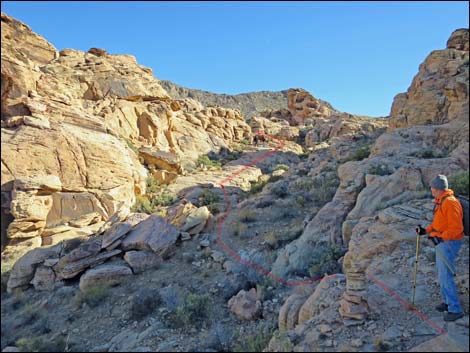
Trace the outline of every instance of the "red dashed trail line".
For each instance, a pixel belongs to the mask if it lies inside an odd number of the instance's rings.
[[[226,210],[219,219],[217,226],[217,244],[228,254],[237,261],[254,269],[260,273],[288,287],[293,287],[313,283],[328,278],[336,278],[337,274],[321,277],[308,279],[300,281],[288,281],[283,279],[257,264],[242,258],[238,253],[233,250],[222,241],[222,227],[225,220],[231,211],[232,206],[224,186],[234,178],[249,168],[254,166],[258,163],[274,154],[285,146],[285,142],[271,135],[259,133],[260,136],[267,137],[278,142],[278,146],[271,150],[259,156],[229,176],[223,179],[219,184],[224,195],[227,206]],[[437,333],[447,335],[446,331],[427,317],[408,302],[402,298],[395,292],[371,274],[368,274],[367,277],[393,298],[399,302],[404,307],[414,314],[434,329]]]

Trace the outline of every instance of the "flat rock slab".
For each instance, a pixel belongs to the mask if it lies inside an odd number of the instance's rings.
[[[129,232],[126,238],[122,240],[121,247],[124,251],[133,250],[141,250],[152,251],[163,258],[167,258],[173,249],[179,234],[179,230],[175,227],[166,221],[159,215],[151,215],[150,217],[135,226],[135,228]]]
[[[128,266],[119,264],[120,265],[110,264],[104,264],[88,270],[81,276],[79,286],[81,291],[85,291],[90,288],[99,285],[108,285],[110,286],[118,284],[122,281],[122,279],[129,275],[132,275],[132,271]]]

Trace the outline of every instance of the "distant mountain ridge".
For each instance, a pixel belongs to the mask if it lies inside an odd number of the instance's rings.
[[[168,80],[161,80],[160,84],[168,93],[174,99],[192,98],[199,101],[206,106],[221,106],[234,109],[239,109],[246,118],[250,118],[253,116],[259,116],[264,110],[275,110],[286,109],[288,102],[288,90],[276,91],[262,91],[239,94],[235,95],[219,94],[197,89],[192,89],[180,86]]]

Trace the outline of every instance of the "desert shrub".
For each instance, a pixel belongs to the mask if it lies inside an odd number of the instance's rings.
[[[342,255],[343,251],[339,248],[335,246],[321,245],[316,247],[312,254],[313,261],[309,268],[309,274],[313,277],[320,277],[325,274],[332,274],[340,272],[341,268],[337,261]]]
[[[248,209],[244,209],[240,211],[238,219],[242,222],[244,223],[248,223],[256,221],[257,215],[253,210]]]
[[[157,211],[158,206],[168,206],[172,204],[175,200],[173,196],[165,191],[164,190],[161,194],[152,196],[152,197],[138,195],[136,198],[136,202],[132,208],[132,212],[135,212],[151,214]]]
[[[281,183],[283,182],[272,185],[272,186],[270,190],[272,194],[280,198],[283,198],[287,196],[288,194],[288,187],[286,183]]]
[[[177,307],[175,312],[173,314],[173,323],[178,327],[194,326],[198,326],[207,319],[211,316],[210,302],[210,298],[208,294],[202,295],[190,293],[186,297],[183,305]]]
[[[249,140],[245,139],[243,139],[240,143],[243,145],[249,145],[250,144]]]
[[[470,195],[469,188],[469,171],[464,171],[450,176],[448,180],[449,186],[455,193],[455,194],[464,196],[468,197]]]
[[[208,168],[213,168],[220,169],[221,167],[221,162],[216,160],[211,160],[208,155],[199,156],[199,157],[196,164],[205,166]]]
[[[304,207],[306,202],[306,198],[302,195],[299,195],[295,197],[295,202],[298,206],[302,208]]]
[[[108,296],[109,292],[109,285],[96,285],[90,287],[83,291],[81,290],[76,293],[73,300],[76,305],[80,306],[85,303],[92,307],[96,307],[99,304]]]
[[[432,149],[424,149],[411,153],[410,155],[418,158],[427,159],[438,158],[442,158],[446,157],[446,153],[444,153],[440,151]]]
[[[24,320],[24,324],[28,324],[38,320],[45,315],[44,310],[30,303],[26,303],[28,304],[25,304],[21,313],[22,316]]]
[[[236,343],[234,348],[234,352],[262,352],[267,346],[272,337],[272,330],[262,329],[252,335],[248,335],[239,333],[239,338]]]
[[[344,159],[343,162],[354,161],[360,161],[364,159],[369,157],[370,153],[370,146],[363,146],[354,151],[351,155]]]
[[[381,164],[374,164],[370,166],[369,167],[367,173],[369,174],[382,176],[386,175],[390,175],[393,174],[393,169],[388,166],[389,165]]]
[[[374,348],[379,352],[384,352],[389,350],[390,349],[390,345],[380,337],[376,337],[374,340]]]
[[[329,174],[313,179],[314,191],[312,197],[314,201],[323,205],[332,200],[340,183],[337,175],[333,173],[329,173]]]
[[[200,202],[200,206],[205,206],[213,204],[221,201],[220,195],[217,193],[213,191],[206,189],[205,189],[199,198]]]
[[[269,231],[264,235],[264,239],[266,243],[271,249],[275,250],[288,243],[298,238],[303,232],[303,228],[299,226],[298,227],[294,227],[287,229],[277,230],[279,229],[274,229]]]
[[[161,302],[160,294],[154,290],[145,288],[141,289],[132,297],[131,302],[130,310],[132,318],[136,319],[140,319],[146,316],[154,311]]]
[[[161,187],[161,185],[159,181],[154,177],[151,175],[149,175],[146,180],[146,192],[147,194],[154,193],[158,192]]]
[[[21,352],[65,352],[67,347],[66,342],[64,338],[60,336],[52,340],[50,337],[42,336],[37,337],[25,337],[21,338],[16,341],[16,347],[18,347]]]
[[[314,182],[312,178],[308,178],[304,177],[303,178],[299,178],[295,180],[291,183],[290,187],[292,191],[309,191],[313,189],[314,187]]]
[[[264,187],[268,182],[267,180],[263,180],[255,183],[252,183],[251,186],[249,193],[251,194],[255,194],[258,193],[262,191]]]
[[[150,201],[148,197],[139,195],[136,197],[136,201],[132,208],[132,212],[143,213],[151,214],[154,211]]]

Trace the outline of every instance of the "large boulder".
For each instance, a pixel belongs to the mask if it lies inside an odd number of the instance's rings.
[[[81,291],[86,291],[91,288],[98,286],[104,286],[102,285],[112,286],[120,283],[123,279],[132,274],[131,269],[127,266],[123,264],[104,264],[88,270],[80,277],[80,282],[79,286]]]
[[[260,301],[258,298],[257,293],[255,288],[253,288],[247,292],[243,290],[229,300],[228,304],[230,311],[234,313],[238,318],[246,320],[253,320],[259,317],[261,313],[262,306]]]
[[[120,248],[126,251],[131,250],[139,250],[152,251],[160,256],[164,258],[168,257],[174,250],[174,246],[178,237],[179,233],[178,229],[166,221],[159,215],[151,215],[150,217],[140,223],[132,229],[122,241]]]

